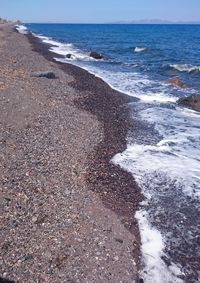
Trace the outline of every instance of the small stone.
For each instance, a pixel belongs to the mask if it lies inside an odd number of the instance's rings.
[[[55,79],[56,77],[55,73],[52,71],[39,72],[41,71],[37,72],[33,72],[31,73],[31,77],[39,77],[37,78],[44,77],[50,79]]]
[[[37,222],[37,217],[35,215],[33,218],[32,216],[32,221],[33,223]]]
[[[33,256],[31,254],[27,254],[24,258],[24,260],[32,260],[33,258]]]
[[[122,245],[123,241],[123,240],[119,238],[114,239],[119,243],[121,243]]]
[[[70,195],[71,191],[70,193],[70,190],[66,189],[65,192],[66,195]]]

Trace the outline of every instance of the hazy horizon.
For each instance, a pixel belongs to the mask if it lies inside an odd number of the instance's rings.
[[[104,23],[140,21],[149,21],[156,20],[168,22],[200,22],[200,17],[199,13],[200,9],[200,0],[169,0],[165,2],[158,0],[123,0],[123,2],[118,0],[109,0],[109,2],[105,0],[97,1],[99,0],[68,0],[70,1],[60,0],[55,1],[49,0],[1,0],[1,12],[0,17],[12,20],[20,20],[27,23],[82,23]]]
[[[67,22],[51,21],[47,21],[29,22],[24,22],[22,23],[29,24],[33,23],[38,24],[167,24],[171,25],[176,24],[200,24],[200,21],[172,21],[157,19],[144,19],[146,20],[141,19],[141,20],[120,21],[106,22],[83,22],[85,23],[79,22]]]

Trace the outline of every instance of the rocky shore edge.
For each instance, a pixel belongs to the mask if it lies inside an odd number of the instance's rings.
[[[177,105],[183,106],[187,108],[189,108],[196,111],[200,112],[200,95],[192,95],[178,99],[177,103],[179,104]]]
[[[138,205],[142,198],[140,194],[140,190],[134,180],[132,175],[119,167],[111,163],[111,160],[114,155],[125,150],[127,145],[126,138],[129,130],[131,130],[133,121],[130,116],[128,103],[135,101],[135,99],[113,89],[101,79],[83,69],[68,63],[66,64],[55,61],[54,57],[60,56],[48,50],[48,44],[45,44],[30,33],[27,36],[35,52],[42,54],[47,60],[54,62],[65,72],[71,75],[75,79],[70,85],[76,90],[82,92],[87,91],[87,95],[79,97],[75,102],[78,108],[88,112],[97,117],[98,121],[103,125],[104,133],[104,137],[92,154],[88,157],[89,163],[89,167],[87,179],[88,184],[92,191],[98,192],[104,203],[118,214],[126,218],[123,222],[128,230],[135,232],[135,228],[137,225],[133,216],[138,208]]]

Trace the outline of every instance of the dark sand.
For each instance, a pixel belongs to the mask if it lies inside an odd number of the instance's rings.
[[[137,224],[133,217],[141,198],[139,191],[131,175],[110,163],[112,157],[126,148],[126,134],[131,126],[129,117],[128,104],[130,98],[113,90],[100,79],[77,67],[67,64],[55,63],[52,55],[44,44],[40,44],[37,39],[29,35],[29,42],[25,36],[13,31],[13,24],[1,24],[0,29],[0,97],[1,157],[0,218],[0,277],[18,282],[80,282],[125,283],[138,281],[139,255],[140,242]],[[46,71],[53,70],[59,78],[52,80],[41,78],[34,78],[29,75],[33,71]]]

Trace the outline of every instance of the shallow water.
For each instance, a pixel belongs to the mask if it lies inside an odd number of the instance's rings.
[[[145,202],[142,204],[141,209],[136,215],[140,227],[143,245],[143,258],[146,267],[142,274],[146,282],[182,282],[177,279],[177,275],[181,275],[185,282],[198,282],[199,275],[200,237],[200,225],[199,221],[200,209],[200,164],[199,151],[200,135],[199,114],[189,110],[178,108],[168,108],[154,105],[145,108],[142,104],[139,112],[135,113],[134,118],[152,125],[155,132],[157,131],[162,138],[159,139],[152,144],[151,133],[148,137],[145,132],[141,142],[141,132],[138,136],[138,142],[134,137],[134,144],[131,138],[126,151],[113,157],[113,162],[119,164],[134,175],[146,198]],[[173,121],[173,125],[169,125],[168,121]]]
[[[200,157],[200,114],[194,111],[182,108],[176,105],[176,100],[180,97],[199,92],[200,86],[200,26],[195,25],[85,25],[27,24],[27,27],[44,42],[51,45],[50,50],[64,56],[56,59],[64,63],[69,62],[79,66],[102,78],[114,88],[140,99],[137,103],[131,105],[135,131],[128,136],[127,150],[116,155],[111,162],[116,163],[133,174],[139,184],[146,199],[141,205],[141,209],[136,214],[140,229],[142,241],[143,267],[141,274],[145,282],[163,283],[176,282],[199,282],[200,278]],[[175,76],[182,80],[190,88],[184,89],[177,89],[169,85],[167,81]],[[89,56],[90,50],[98,52],[104,55],[104,60],[95,60]],[[71,58],[65,58],[66,54],[71,54]]]

